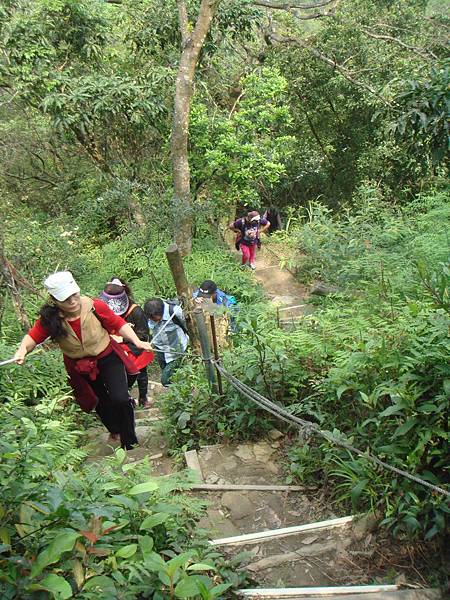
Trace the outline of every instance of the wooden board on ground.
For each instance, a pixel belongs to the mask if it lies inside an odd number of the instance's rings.
[[[285,492],[302,491],[305,489],[301,486],[275,485],[253,484],[194,484],[191,489],[202,491],[213,491],[211,492],[220,491],[280,491]]]
[[[442,595],[439,590],[431,589],[399,589],[394,585],[369,586],[357,586],[306,588],[254,589],[240,590],[236,593],[245,598],[266,599],[301,598],[305,599],[332,598],[336,598],[336,600],[442,600]]]
[[[257,543],[267,540],[271,540],[276,538],[289,536],[311,531],[323,529],[328,529],[344,525],[354,520],[354,515],[345,517],[318,522],[302,525],[259,532],[226,538],[211,540],[209,543],[214,546],[250,544]]]

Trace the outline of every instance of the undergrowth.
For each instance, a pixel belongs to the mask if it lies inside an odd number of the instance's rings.
[[[305,419],[309,419],[344,440],[434,484],[449,488],[450,478],[448,467],[450,399],[449,288],[449,239],[450,204],[445,193],[419,199],[402,211],[387,207],[368,193],[359,210],[333,217],[324,207],[312,206],[306,220],[292,225],[288,236],[283,232],[272,237],[271,245],[291,243],[292,256],[300,257],[301,278],[306,282],[316,278],[339,285],[339,292],[316,302],[316,311],[291,332],[278,329],[273,310],[266,303],[241,312],[239,335],[233,336],[233,350],[222,353],[224,366],[242,381]],[[420,485],[374,467],[371,463],[319,438],[312,438],[304,445],[291,447],[287,480],[327,481],[335,502],[356,511],[369,509],[383,514],[382,523],[396,535],[429,539],[445,534],[450,512],[447,499]],[[224,399],[209,396],[202,364],[185,367],[163,403],[172,443],[182,449],[206,441],[254,439],[273,427],[283,426],[228,386]]]
[[[2,491],[0,502],[0,597],[5,600],[18,598],[37,600],[51,597],[60,600],[76,597],[84,600],[151,598],[200,598],[211,600],[221,597],[231,588],[241,585],[244,576],[235,571],[240,558],[228,563],[207,545],[205,531],[198,530],[197,523],[205,507],[203,502],[183,494],[190,487],[188,477],[184,474],[161,478],[152,475],[148,460],[127,464],[125,451],[118,449],[114,456],[105,458],[101,464],[88,464],[84,437],[89,418],[82,417],[69,396],[65,377],[56,362],[61,361],[60,352],[50,352],[30,358],[25,367],[11,366],[3,368],[0,386],[2,413],[0,444],[0,484]],[[0,349],[1,358],[12,352],[12,348],[4,345]]]

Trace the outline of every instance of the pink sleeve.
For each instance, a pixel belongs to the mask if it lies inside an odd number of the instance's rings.
[[[39,318],[30,329],[27,333],[38,345],[43,342],[49,337],[49,333],[47,329],[43,326]]]
[[[101,322],[103,327],[110,333],[117,333],[125,324],[126,326],[126,321],[121,317],[117,315],[108,307],[106,303],[99,299],[93,299],[96,314],[97,314]]]

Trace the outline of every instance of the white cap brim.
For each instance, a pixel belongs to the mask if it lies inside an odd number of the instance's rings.
[[[79,287],[74,280],[73,282],[57,290],[48,290],[53,297],[59,301],[64,301],[72,295],[81,291]]]

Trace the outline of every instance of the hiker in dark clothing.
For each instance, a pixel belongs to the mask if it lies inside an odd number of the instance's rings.
[[[280,213],[275,206],[270,206],[265,212],[263,216],[270,223],[270,227],[267,232],[269,234],[282,229],[282,222]]]
[[[116,277],[107,283],[100,297],[109,307],[115,314],[121,317],[132,326],[134,331],[139,339],[146,342],[149,340],[149,329],[147,319],[142,308],[133,301],[131,290],[128,285]],[[148,381],[147,366],[143,366],[139,371],[139,375],[128,375],[129,388],[137,380],[139,395],[139,405],[144,408],[150,407],[147,397]],[[132,343],[127,343],[128,347],[134,356],[139,357],[143,351],[138,348]]]

